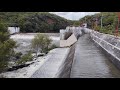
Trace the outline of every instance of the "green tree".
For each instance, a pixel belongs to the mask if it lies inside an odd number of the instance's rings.
[[[46,53],[49,48],[49,44],[50,45],[52,40],[46,35],[41,34],[37,34],[33,40],[32,41],[32,47],[36,52],[36,57],[38,52]]]
[[[16,62],[17,65],[23,64],[27,62],[28,61],[32,61],[33,59],[32,54],[33,53],[29,52],[28,53],[22,56],[21,59]]]
[[[76,26],[80,26],[80,22],[78,21],[74,21],[73,25]]]
[[[57,16],[57,15],[46,12],[0,12],[0,18],[8,23],[5,23],[9,26],[19,26],[21,30],[21,32],[39,32],[41,33],[48,32],[46,33],[51,32],[59,32],[60,28],[61,29],[67,28],[65,27],[71,24],[71,20],[68,20],[59,16]]]
[[[13,48],[16,46],[16,42],[11,39],[9,39],[9,32],[7,32],[7,29],[5,25],[1,22],[0,25],[0,72],[1,72],[7,67],[8,63],[8,61],[9,61],[11,57],[14,52]]]
[[[118,21],[118,17],[116,12],[102,12],[94,15],[88,16],[86,16],[84,17],[79,20],[81,23],[84,22],[84,21],[86,17],[86,21],[88,25],[87,24],[88,28],[91,28],[99,31],[103,33],[112,34],[114,34],[116,26],[117,26]],[[98,24],[96,28],[95,26],[95,21],[96,17],[98,20]],[[101,26],[101,17],[102,19],[102,29]],[[120,27],[119,28],[120,30]]]

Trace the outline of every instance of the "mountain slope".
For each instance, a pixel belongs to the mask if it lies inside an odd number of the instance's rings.
[[[0,17],[2,21],[7,22],[4,24],[7,24],[9,26],[19,26],[21,28],[21,32],[43,32],[41,33],[46,32],[59,32],[60,28],[61,29],[67,28],[65,27],[71,24],[71,21],[56,15],[46,12],[0,12]]]
[[[115,31],[118,21],[117,13],[115,12],[101,12],[103,13],[99,13],[94,15],[88,16],[90,15],[83,17],[85,18],[80,19],[79,22],[81,23],[85,23],[85,21],[88,25],[88,28],[91,28],[99,31],[103,33],[114,34],[115,32]],[[96,21],[94,20],[98,19],[98,24],[96,28],[95,23]],[[101,26],[101,17],[102,19],[102,29]]]

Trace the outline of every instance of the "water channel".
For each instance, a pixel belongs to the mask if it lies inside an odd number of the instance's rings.
[[[103,52],[97,48],[90,38],[90,35],[88,34],[83,34],[85,35],[81,36],[76,44],[75,53],[74,57],[75,57],[73,62],[71,71],[70,78],[120,78],[120,70],[109,60],[107,56],[105,56]]]

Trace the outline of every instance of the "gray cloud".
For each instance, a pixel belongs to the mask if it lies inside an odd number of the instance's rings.
[[[98,12],[49,12],[57,15],[58,15],[67,19],[74,20],[78,20],[83,17],[87,15],[94,15],[96,13],[100,13]]]

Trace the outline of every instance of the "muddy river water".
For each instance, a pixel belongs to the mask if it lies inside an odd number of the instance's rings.
[[[23,34],[25,33],[21,33],[19,34],[11,35],[11,38],[17,42],[18,47],[16,48],[15,49],[16,52],[22,52],[24,55],[27,51],[31,50],[31,41],[37,33],[27,33]],[[41,34],[45,34],[49,36],[52,40],[52,44],[54,44],[59,47],[60,37],[59,38],[59,33],[43,33]]]

